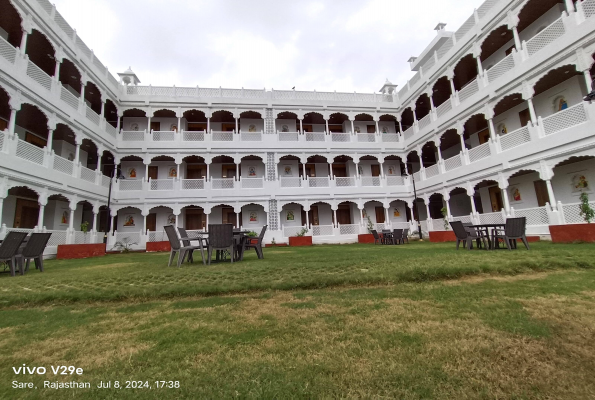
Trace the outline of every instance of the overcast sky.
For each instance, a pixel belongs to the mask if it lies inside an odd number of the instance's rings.
[[[433,29],[439,22],[447,23],[446,29],[455,31],[484,0],[243,0],[52,0],[59,11],[115,76],[131,66],[144,85],[165,86],[196,86],[207,87],[287,89],[305,90],[374,92],[379,90],[386,78],[401,87],[412,74],[407,61],[410,56],[418,56],[436,35]]]

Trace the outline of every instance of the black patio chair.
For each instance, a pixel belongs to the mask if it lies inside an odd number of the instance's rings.
[[[235,241],[233,235],[233,224],[220,224],[218,225],[208,225],[209,238],[208,259],[208,264],[211,264],[213,250],[220,251],[225,251],[229,252],[231,261],[233,264]]]
[[[403,245],[406,241],[408,245],[409,243],[408,237],[409,229],[403,229],[402,240]]]
[[[457,251],[461,242],[465,242],[465,246],[470,251],[473,247],[473,241],[477,241],[478,248],[481,248],[481,243],[485,240],[485,236],[481,233],[479,234],[474,230],[468,229],[464,226],[462,222],[458,221],[449,222],[457,239],[456,246]]]
[[[383,238],[381,238],[376,230],[371,230],[371,232],[374,238],[374,243],[375,245],[379,243],[382,244],[383,244]]]
[[[493,248],[499,248],[499,241],[502,240],[505,246],[510,250],[517,247],[517,239],[521,239],[527,250],[530,250],[526,234],[526,217],[520,217],[516,218],[507,218],[504,230],[495,227],[492,231],[492,244]]]
[[[30,261],[33,260],[37,269],[43,272],[43,254],[52,233],[32,233],[28,241],[22,251],[17,257],[19,261],[19,268],[23,271],[23,262],[25,262],[25,266],[24,270],[25,272],[29,270]]]
[[[0,246],[0,261],[6,262],[10,269],[11,276],[15,276],[15,270],[17,265],[18,259],[18,252],[19,248],[24,240],[27,236],[27,232],[20,232],[12,231],[8,233]],[[21,266],[20,270],[21,276],[25,272]]]
[[[392,244],[396,245],[404,243],[403,242],[403,229],[393,229],[392,240]]]
[[[262,247],[263,238],[267,229],[268,225],[264,225],[262,229],[259,236],[256,238],[248,238],[246,243],[245,246],[245,250],[248,249],[254,248],[256,252],[259,259],[263,259],[264,258],[263,254]]]
[[[176,229],[173,225],[163,226],[168,238],[170,243],[171,249],[169,261],[168,265],[170,267],[177,252],[178,254],[178,259],[177,264],[179,268],[188,253],[193,251],[199,249],[199,246],[184,246],[178,237]]]
[[[180,239],[184,247],[197,247],[201,254],[203,265],[206,265],[204,252],[203,239],[202,237],[192,238],[189,237],[185,229],[185,228],[178,227],[178,231],[180,235]],[[193,263],[193,249],[188,252],[188,261]],[[194,240],[198,241],[198,246],[192,246],[191,241],[195,241]]]

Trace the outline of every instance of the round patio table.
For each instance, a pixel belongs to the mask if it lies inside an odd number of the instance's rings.
[[[487,239],[489,248],[485,250],[494,250],[495,248],[491,238],[490,239],[489,230],[491,228],[503,228],[505,227],[505,223],[499,223],[497,224],[486,224],[468,225],[464,227],[473,228],[477,231],[478,235],[479,236],[484,235]]]

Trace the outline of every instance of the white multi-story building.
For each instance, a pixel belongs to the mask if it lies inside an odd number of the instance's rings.
[[[52,230],[51,245],[101,241],[106,224],[110,227],[109,243],[127,238],[140,244],[163,240],[162,227],[170,222],[194,231],[210,223],[230,223],[255,231],[268,224],[267,241],[283,242],[307,225],[315,243],[353,241],[371,225],[415,230],[412,214],[419,214],[423,231],[444,230],[443,208],[451,221],[500,222],[508,216],[527,216],[530,233],[547,236],[551,225],[582,222],[577,208],[581,191],[591,192],[595,184],[595,106],[582,100],[591,89],[595,48],[595,0],[486,0],[456,32],[445,31],[445,24],[438,24],[436,37],[420,55],[409,60],[416,75],[399,89],[388,81],[377,94],[304,91],[142,86],[130,69],[115,79],[48,0],[0,0],[0,236],[13,229]],[[113,184],[108,215],[108,194],[111,175],[116,175]],[[81,233],[81,224],[87,221],[90,234]]]

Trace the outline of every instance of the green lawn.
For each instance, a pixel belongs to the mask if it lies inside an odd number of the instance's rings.
[[[404,246],[347,245],[265,249],[265,260],[259,260],[251,253],[243,263],[166,267],[167,254],[112,255],[97,259],[46,262],[46,272],[31,271],[26,276],[13,278],[0,274],[0,398],[276,398],[381,397],[411,399],[442,398],[549,398],[583,399],[595,397],[595,246],[584,244],[568,245],[534,244],[531,251],[455,251],[453,244],[414,243]],[[43,389],[43,380],[86,382],[140,380],[144,381],[179,380],[179,389]],[[11,367],[71,365],[85,369],[82,377],[15,376]],[[12,381],[32,382],[39,388],[17,390],[10,387]]]

